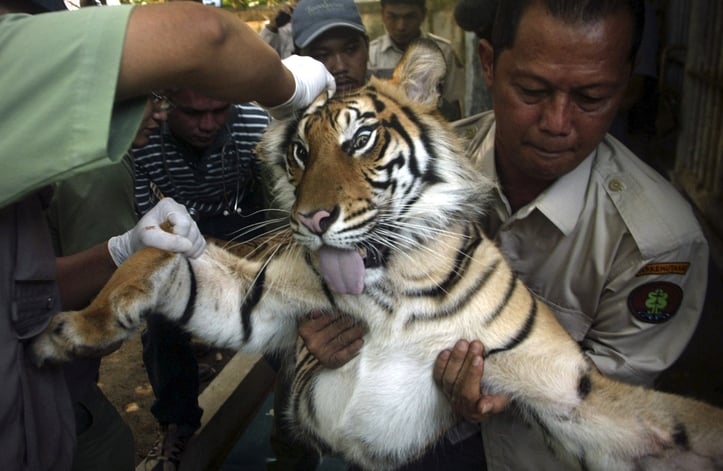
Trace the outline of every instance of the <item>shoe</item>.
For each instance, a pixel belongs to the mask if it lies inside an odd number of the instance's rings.
[[[161,425],[160,436],[147,456],[143,461],[145,471],[176,471],[179,467],[180,459],[188,441],[195,431],[192,427],[186,426],[179,426],[176,424]]]

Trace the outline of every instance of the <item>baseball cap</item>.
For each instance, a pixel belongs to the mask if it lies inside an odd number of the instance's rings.
[[[66,6],[63,0],[30,0],[30,3],[34,4],[40,11],[48,11],[46,12],[66,10]]]
[[[311,42],[325,32],[333,28],[342,27],[350,28],[366,35],[366,30],[354,0],[300,0],[294,9],[291,20],[294,43],[299,48],[307,47]]]

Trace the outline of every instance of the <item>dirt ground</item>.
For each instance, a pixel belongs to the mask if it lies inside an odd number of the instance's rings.
[[[133,431],[135,439],[136,451],[136,463],[142,461],[152,447],[158,435],[158,425],[150,412],[150,408],[154,398],[152,389],[147,377],[142,358],[142,348],[140,334],[125,342],[120,349],[105,357],[101,364],[99,386],[104,392]],[[218,373],[233,355],[232,351],[209,349],[197,355],[198,361],[205,363]],[[209,384],[212,377],[200,385],[202,389]]]

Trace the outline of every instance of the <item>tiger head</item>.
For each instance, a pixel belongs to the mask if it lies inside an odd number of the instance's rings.
[[[272,123],[259,145],[259,154],[268,166],[276,205],[289,212],[289,225],[297,242],[311,251],[318,251],[320,270],[331,289],[339,293],[358,294],[363,291],[365,280],[374,269],[383,269],[388,258],[424,242],[461,221],[475,219],[483,208],[489,183],[474,170],[464,154],[462,142],[438,111],[440,83],[445,73],[445,60],[438,47],[432,41],[419,41],[410,47],[388,82],[372,78],[367,85],[351,93],[328,97],[323,93],[297,118]]]

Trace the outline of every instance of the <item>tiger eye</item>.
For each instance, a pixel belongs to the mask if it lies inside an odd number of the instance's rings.
[[[354,141],[354,149],[358,149],[366,145],[369,139],[369,132],[367,132],[363,134],[356,137]]]
[[[297,142],[293,144],[293,148],[292,151],[294,158],[298,160],[303,163],[307,162],[308,156],[308,152],[304,146]]]

